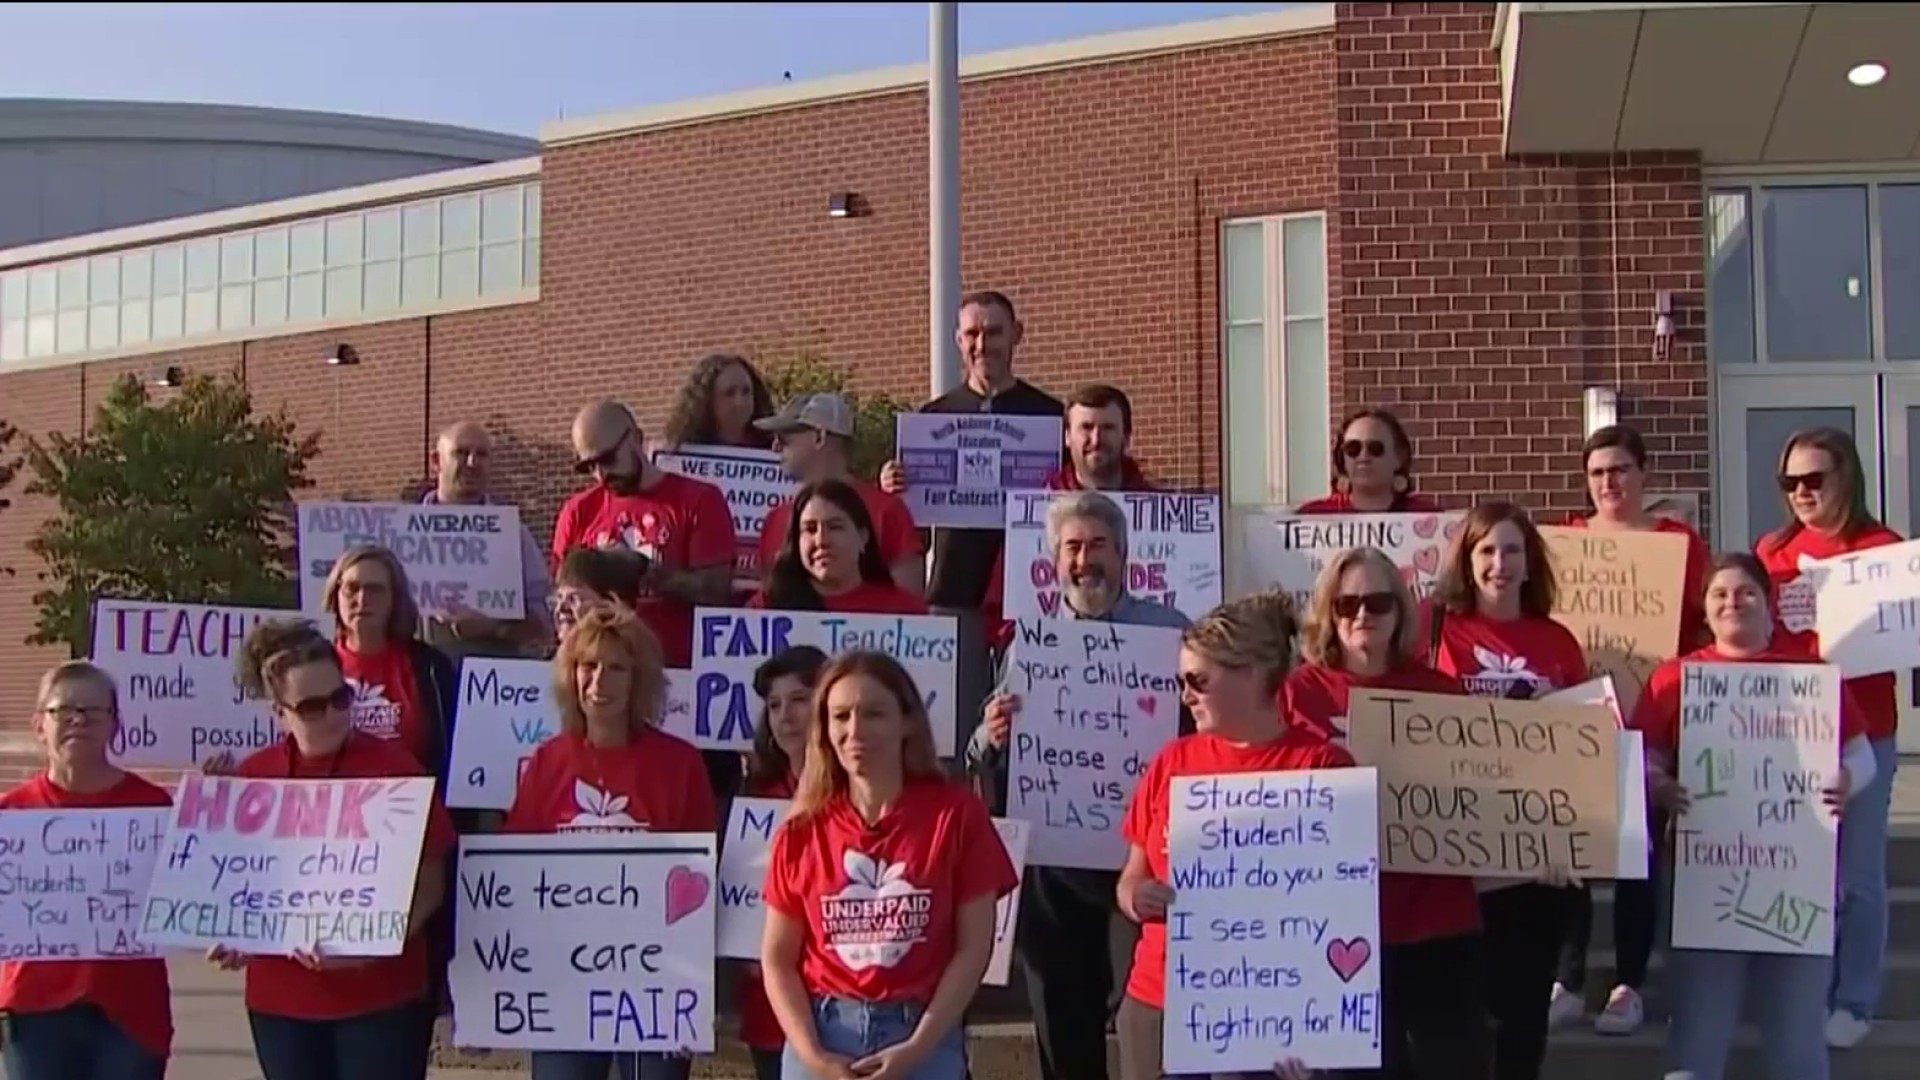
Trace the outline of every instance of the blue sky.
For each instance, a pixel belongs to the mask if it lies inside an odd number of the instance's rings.
[[[440,122],[532,135],[543,122],[778,83],[786,71],[798,80],[925,60],[928,4],[652,4],[9,4],[0,38],[0,96],[207,102],[316,109]],[[973,53],[1108,32],[1294,6],[1281,3],[974,3],[961,4],[961,50]]]

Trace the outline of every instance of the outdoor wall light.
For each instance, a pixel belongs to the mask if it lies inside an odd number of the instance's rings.
[[[1857,65],[1848,71],[1847,78],[1851,84],[1858,87],[1870,87],[1878,84],[1885,79],[1887,72],[1885,65],[1875,62],[1868,62]]]
[[[862,208],[862,202],[857,194],[846,192],[830,193],[828,209],[828,216],[835,218],[847,218],[859,216]]]
[[[356,366],[359,362],[359,358],[356,350],[351,345],[341,344],[335,346],[325,358],[326,362],[329,366]]]
[[[149,374],[148,381],[151,386],[164,388],[177,388],[183,385],[185,374],[183,369],[177,366],[166,366],[153,369]]]

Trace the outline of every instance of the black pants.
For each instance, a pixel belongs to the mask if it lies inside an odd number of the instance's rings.
[[[701,754],[706,770],[716,810],[719,833],[724,836],[732,802],[742,785],[744,777],[744,761],[740,752],[729,750],[703,750]]]
[[[1651,874],[1647,879],[1614,881],[1613,922],[1617,983],[1638,991],[1644,986],[1655,941],[1658,908],[1655,881]],[[1559,963],[1557,981],[1574,993],[1584,992],[1592,933],[1593,907],[1590,887],[1582,889],[1575,895]],[[1648,866],[1657,868],[1665,843],[1666,814],[1650,809],[1649,829],[1654,838],[1654,848]]]
[[[257,1059],[266,1080],[424,1080],[429,1066],[433,1028],[433,1007],[425,1000],[340,1020],[308,1021],[249,1011],[248,1016]]]
[[[1487,983],[1487,1010],[1495,1024],[1492,1080],[1539,1080],[1548,1034],[1548,1005],[1575,891],[1528,883],[1482,893],[1480,903],[1485,933],[1485,968]]]
[[[1118,911],[1115,898],[1118,873],[1037,866],[1029,872],[1022,892],[1017,936],[1029,1003],[1035,1025],[1042,1080],[1107,1080],[1107,1027],[1122,998],[1140,928]]]
[[[1349,1071],[1341,1075],[1378,1077],[1382,1080],[1486,1080],[1490,1056],[1484,981],[1486,960],[1483,940],[1479,933],[1406,944],[1386,945],[1382,954],[1382,1015],[1381,1068],[1376,1071]]]

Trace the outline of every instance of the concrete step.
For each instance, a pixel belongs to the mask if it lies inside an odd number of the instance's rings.
[[[1920,1021],[1920,953],[1894,953],[1887,958],[1879,1016],[1888,1021]],[[1618,980],[1618,970],[1611,951],[1590,953],[1585,991],[1589,1024]],[[1657,949],[1649,966],[1647,984],[1641,988],[1649,1017],[1665,1018],[1670,1012],[1670,996],[1667,990],[1665,957]]]

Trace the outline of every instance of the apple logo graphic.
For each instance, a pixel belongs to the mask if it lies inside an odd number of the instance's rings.
[[[598,831],[620,831],[641,829],[645,826],[625,812],[630,800],[624,795],[617,796],[600,790],[582,780],[576,780],[573,791],[577,812],[571,820],[558,826],[563,831],[591,830]]]
[[[824,935],[845,966],[855,971],[876,967],[895,967],[921,939],[931,919],[931,893],[905,879],[906,863],[889,863],[849,848],[841,859],[849,881],[838,893],[822,898]]]

